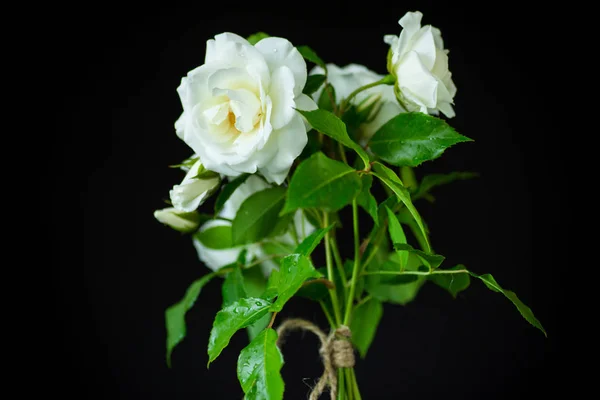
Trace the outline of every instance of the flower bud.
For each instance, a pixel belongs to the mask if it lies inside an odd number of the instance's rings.
[[[186,175],[181,184],[175,185],[170,192],[170,196],[173,207],[179,211],[190,212],[196,210],[218,187],[220,183],[220,177],[214,172],[205,170],[199,159],[189,170]]]
[[[154,217],[160,222],[178,231],[185,233],[189,233],[197,230],[201,220],[200,214],[196,211],[190,212],[183,212],[171,207],[160,210],[156,210],[154,213]]]

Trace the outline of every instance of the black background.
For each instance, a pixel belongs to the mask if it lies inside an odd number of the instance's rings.
[[[553,271],[564,256],[556,249],[558,228],[568,221],[561,202],[548,194],[548,184],[564,179],[562,170],[549,163],[556,144],[551,141],[552,94],[544,64],[553,57],[554,10],[511,2],[473,3],[407,1],[339,3],[307,2],[196,2],[183,5],[170,2],[132,7],[103,4],[79,10],[54,7],[39,45],[39,57],[56,68],[49,90],[57,130],[51,141],[52,195],[53,294],[53,324],[56,335],[48,373],[57,372],[49,388],[66,397],[126,399],[235,399],[243,396],[234,371],[237,355],[247,342],[241,332],[208,370],[206,348],[212,320],[221,302],[219,285],[214,281],[203,290],[195,308],[188,313],[188,337],[174,350],[172,370],[164,362],[164,309],[180,299],[189,284],[206,272],[189,240],[155,221],[151,212],[164,206],[170,188],[182,178],[181,172],[166,167],[190,155],[189,148],[175,136],[173,124],[182,110],[175,90],[182,76],[203,62],[206,40],[225,30],[246,36],[259,30],[287,38],[296,45],[308,44],[325,60],[342,66],[353,61],[384,74],[387,48],[381,37],[401,32],[396,22],[406,11],[419,10],[424,13],[423,23],[439,27],[450,53],[450,66],[458,90],[452,127],[476,142],[456,145],[437,160],[417,168],[417,175],[464,170],[480,172],[482,177],[436,190],[436,204],[417,204],[432,231],[431,238],[436,250],[447,257],[448,266],[461,262],[477,273],[491,272],[502,286],[515,291],[533,310],[550,335],[548,339],[522,319],[510,302],[476,282],[456,300],[432,284],[424,287],[415,302],[405,307],[386,305],[383,320],[367,357],[355,367],[364,399],[429,398],[467,399],[542,396],[561,384],[556,371],[563,339],[557,319],[560,308]],[[286,399],[304,399],[321,370],[315,338],[298,334],[291,336],[284,347]],[[279,317],[299,316],[327,326],[317,305],[294,298]]]

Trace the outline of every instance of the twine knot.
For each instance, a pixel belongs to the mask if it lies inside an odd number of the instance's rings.
[[[288,319],[281,324],[277,329],[278,339],[277,344],[280,348],[283,344],[285,332],[296,329],[300,329],[312,332],[321,340],[321,347],[319,351],[323,362],[324,368],[323,374],[319,379],[309,396],[309,400],[317,400],[326,387],[330,386],[330,398],[333,400],[337,399],[337,368],[352,368],[355,364],[354,350],[350,341],[351,333],[349,327],[343,325],[331,332],[328,336],[316,325],[308,321],[301,319]]]

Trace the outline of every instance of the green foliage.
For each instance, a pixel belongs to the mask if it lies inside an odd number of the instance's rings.
[[[383,313],[383,305],[379,300],[372,298],[357,306],[352,315],[352,320],[350,326],[352,333],[351,339],[353,344],[357,349],[361,357],[364,359],[373,340]]]
[[[423,263],[429,269],[434,269],[439,267],[446,257],[436,254],[426,253],[421,250],[413,248],[411,245],[404,243],[394,243],[393,245],[395,250],[400,253],[405,252],[410,252],[415,254]]]
[[[468,288],[470,284],[470,279],[468,273],[460,274],[436,274],[428,276],[429,280],[446,290],[451,294],[453,298],[457,297],[458,293]],[[463,270],[465,269],[464,265],[458,265],[449,269],[447,269],[451,271],[456,270]]]
[[[387,212],[388,216],[388,229],[391,241],[395,244],[407,244],[406,236],[402,228],[400,223],[394,213],[386,206],[385,208]],[[399,257],[400,265],[400,271],[403,271],[408,263],[409,252],[405,251],[400,251],[396,249]]]
[[[416,199],[426,196],[434,187],[447,184],[457,180],[462,180],[471,179],[479,176],[479,174],[471,172],[454,172],[447,174],[436,174],[426,175],[422,180],[418,186],[414,194],[413,193],[413,198]]]
[[[283,399],[284,387],[284,382],[281,376],[280,371],[284,362],[283,357],[277,345],[277,333],[272,329],[268,329],[263,331],[252,340],[252,342],[242,350],[238,358],[237,373],[238,378],[247,400],[278,400]]]
[[[317,101],[317,105],[319,109],[324,110],[329,112],[333,112],[336,101],[336,92],[334,87],[329,83],[325,83],[325,85],[322,92],[321,92]]]
[[[292,254],[282,259],[278,273],[271,274],[267,288],[266,298],[272,298],[276,295],[276,299],[270,309],[270,311],[281,311],[286,302],[296,293],[307,279],[320,276],[320,274],[313,266],[308,257],[300,254]]]
[[[425,243],[425,248],[426,252],[430,252],[431,250],[426,229],[421,217],[411,200],[410,194],[406,188],[403,185],[399,177],[390,169],[384,165],[378,162],[374,162],[374,170],[378,173],[372,173],[377,177],[395,193],[399,202],[404,204],[414,219],[422,233]]]
[[[426,281],[426,276],[405,275],[402,279],[400,276],[368,275],[366,281],[366,288],[367,292],[380,301],[394,304],[405,305],[413,301],[422,286]],[[397,253],[392,253],[384,262],[372,263],[369,268],[369,271],[394,271],[400,273],[400,265]],[[409,253],[409,259],[404,271],[418,271],[422,263],[416,255]]]
[[[388,163],[399,166],[408,166],[415,167],[426,161],[435,159],[442,155],[445,149],[457,143],[471,141],[471,139],[459,134],[443,120],[423,113],[402,113],[391,119],[376,132],[371,139],[369,145],[372,151]]]
[[[491,274],[487,274],[479,275],[469,271],[470,275],[481,280],[490,290],[504,294],[515,306],[524,318],[532,325],[537,328],[547,337],[547,334],[539,321],[534,315],[531,309],[520,300],[514,292],[504,289],[499,285]]]
[[[324,69],[326,75],[327,73],[327,68],[325,63],[316,53],[313,49],[308,46],[304,45],[300,46],[298,46],[297,49],[300,53],[305,59],[318,65],[322,68]]]
[[[213,272],[193,282],[187,290],[182,300],[168,308],[165,313],[165,321],[167,333],[166,348],[166,360],[169,367],[171,366],[171,354],[175,346],[185,338],[186,334],[185,314],[193,306],[199,295],[201,290],[215,275]]]
[[[361,190],[356,199],[358,205],[366,211],[370,215],[373,220],[375,225],[379,225],[379,221],[377,209],[377,201],[370,191],[372,185],[373,179],[372,175],[368,174],[363,174],[361,177],[361,181],[362,185]]]
[[[221,191],[217,197],[215,201],[214,209],[215,215],[219,213],[222,209],[225,203],[239,186],[246,181],[250,174],[242,174],[223,186]]]
[[[283,187],[275,187],[262,190],[251,195],[241,205],[232,223],[231,232],[233,245],[239,245],[258,242],[270,235],[278,225],[279,215],[285,201],[286,189]],[[281,231],[281,224],[278,230]]]
[[[320,243],[328,231],[329,231],[333,228],[335,224],[331,224],[325,228],[317,229],[303,240],[297,247],[294,252],[308,257]]]
[[[251,35],[247,38],[248,42],[252,45],[254,45],[263,39],[271,36],[264,32],[258,32]]]
[[[320,109],[311,111],[297,110],[299,112],[305,117],[313,128],[322,133],[341,143],[345,146],[355,151],[363,161],[365,169],[369,164],[369,157],[365,150],[349,137],[344,122],[332,113],[328,111]]]
[[[321,152],[317,152],[300,164],[292,176],[282,213],[288,213],[299,208],[319,208],[331,212],[336,211],[351,203],[361,190],[361,182],[356,171],[344,163],[330,159]]]
[[[230,339],[238,330],[251,325],[268,313],[271,302],[260,298],[254,298],[250,297],[241,299],[224,308],[218,312],[213,323],[213,326],[210,334],[208,348],[209,364],[215,360],[229,343]]]
[[[307,77],[307,81],[303,90],[303,93],[310,96],[311,95],[318,90],[325,81],[326,80],[326,76],[322,74],[313,74],[315,75],[310,75]]]
[[[219,225],[198,232],[194,234],[194,237],[202,243],[206,247],[212,249],[225,249],[233,247],[232,238],[232,230],[231,226],[227,225]]]

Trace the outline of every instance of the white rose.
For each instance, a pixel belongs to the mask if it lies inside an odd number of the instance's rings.
[[[249,244],[227,249],[214,249],[206,247],[195,236],[193,242],[198,254],[199,259],[209,268],[215,271],[224,266],[236,262],[242,250],[246,249],[248,258],[253,258],[260,259],[266,256],[260,244]],[[218,214],[219,217],[233,220],[243,202],[251,195],[257,192],[272,187],[256,175],[248,176],[246,181],[239,186],[224,204],[222,209]],[[300,210],[294,216],[297,235],[300,240],[312,233],[315,229],[303,216]],[[231,222],[217,219],[209,221],[202,225],[200,229],[201,232],[210,228],[217,226],[231,226]],[[277,268],[277,264],[269,259],[261,263],[261,267],[264,274],[268,276],[273,269]],[[287,244],[293,244],[292,234],[288,233],[272,239]]]
[[[370,139],[377,130],[384,124],[403,111],[396,99],[393,87],[389,85],[379,85],[360,92],[349,102],[358,107],[372,101],[379,101],[380,105],[375,108],[379,110],[374,117],[361,125],[359,142],[362,144]],[[343,99],[348,97],[353,91],[365,85],[381,80],[384,76],[370,70],[366,66],[355,64],[350,64],[342,68],[334,64],[327,64],[328,74],[328,81],[334,87],[338,103]],[[324,70],[321,67],[317,66],[311,70],[310,74],[323,74]],[[313,94],[313,98],[317,101],[323,89],[323,87]]]
[[[194,231],[198,228],[200,219],[198,214],[194,212],[183,212],[174,208],[167,208],[155,211],[154,216],[158,221],[178,231],[185,233],[189,233]]]
[[[287,175],[293,162],[301,153],[307,142],[307,129],[301,116],[293,109],[312,109],[317,108],[312,99],[302,93],[307,77],[306,63],[296,48],[286,39],[274,37],[265,38],[253,46],[240,36],[230,33],[222,33],[207,41],[205,63],[187,74],[181,81],[178,91],[184,111],[175,124],[176,132],[199,156],[206,168],[230,176],[259,172],[270,182],[281,184]]]
[[[198,177],[198,175],[204,167],[199,159],[187,172],[181,184],[173,186],[173,188],[170,192],[170,196],[171,202],[176,210],[190,212],[196,210],[212,193],[220,185],[220,177],[215,174],[208,173],[206,177]]]
[[[443,42],[440,30],[429,25],[421,27],[422,12],[407,12],[398,22],[403,28],[399,37],[392,35],[386,35],[383,40],[391,46],[391,59],[388,66],[391,73],[397,76],[397,88],[400,92],[403,101],[410,111],[419,111],[437,115],[439,110],[449,118],[455,115],[452,105],[456,90],[448,68],[448,50],[444,50]]]

